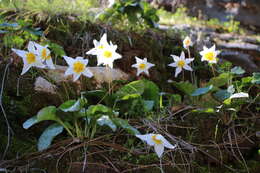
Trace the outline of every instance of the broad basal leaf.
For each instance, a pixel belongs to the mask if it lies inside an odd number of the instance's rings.
[[[110,127],[113,131],[116,131],[116,126],[113,122],[109,117],[110,116],[104,115],[100,117],[97,121],[97,123],[101,126],[106,125]]]
[[[142,95],[144,91],[144,86],[145,86],[143,81],[141,80],[137,80],[139,81],[135,81],[128,83],[130,84],[127,84],[121,88],[116,92],[116,95],[121,99],[125,99],[129,96],[127,95]]]
[[[203,95],[209,92],[213,87],[213,85],[210,85],[210,86],[202,88],[199,88],[194,91],[191,95],[192,96],[198,96]]]
[[[238,66],[235,67],[231,69],[231,73],[234,74],[240,75],[245,73],[245,70]]]
[[[56,116],[56,109],[58,109],[54,106],[49,106],[47,107],[46,107],[40,110],[37,114],[37,118],[38,122],[46,120],[52,120],[56,121],[60,119]]]
[[[87,115],[94,116],[92,115],[103,114],[111,114],[112,112],[112,110],[108,107],[101,104],[97,104],[99,105],[92,105],[88,107],[87,111]]]
[[[230,73],[222,73],[218,76],[213,78],[212,77],[208,83],[208,85],[212,85],[216,87],[220,87],[226,85],[231,78],[232,77]]]
[[[213,95],[217,100],[222,101],[223,101],[231,96],[231,93],[226,90],[220,90],[213,94]]]
[[[190,95],[192,92],[193,94],[193,92],[196,88],[195,86],[190,83],[191,82],[185,81],[187,82],[173,82],[174,86],[179,90],[183,92],[188,95]]]
[[[129,133],[134,135],[139,134],[141,133],[135,128],[130,125],[129,124],[127,120],[125,120],[118,118],[113,118],[112,121],[118,126],[124,129]]]
[[[45,129],[43,133],[41,135],[38,141],[38,150],[41,151],[48,148],[51,144],[52,140],[63,131],[63,126],[60,125],[56,123],[49,126],[49,127]]]
[[[37,116],[34,116],[30,118],[23,123],[23,128],[26,129],[30,128],[32,126],[37,123],[38,123]]]
[[[260,74],[258,71],[257,73],[253,73],[253,78],[252,83],[256,84],[260,84]]]
[[[81,108],[81,103],[80,99],[76,100],[69,100],[65,102],[61,105],[59,106],[59,110],[60,109],[64,112],[75,112],[80,110]]]

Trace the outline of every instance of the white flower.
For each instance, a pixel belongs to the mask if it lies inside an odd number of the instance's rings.
[[[101,37],[100,41],[94,40],[93,42],[95,47],[90,50],[87,52],[85,53],[87,54],[94,55],[98,55],[100,51],[102,51],[105,47],[109,46],[108,42],[107,41],[107,35],[106,33]]]
[[[189,36],[188,37],[187,35],[183,41],[183,47],[186,49],[193,45],[193,43],[190,38]]]
[[[148,72],[149,68],[150,68],[154,66],[154,64],[147,62],[147,58],[141,59],[137,57],[135,57],[136,61],[136,64],[134,64],[131,66],[137,68],[137,76],[141,75],[139,74],[143,72],[147,74],[148,76],[149,74],[149,70]]]
[[[28,45],[28,51],[25,51],[16,49],[12,49],[13,53],[14,52],[22,58],[23,60],[24,65],[23,68],[21,75],[25,74],[28,70],[32,67],[44,68],[45,66],[41,61],[40,57],[35,53],[37,53],[33,42],[30,41]]]
[[[214,45],[210,48],[208,48],[204,46],[203,49],[204,50],[200,52],[200,54],[202,57],[201,61],[208,61],[210,63],[217,63],[217,55],[221,52],[214,49],[216,49],[215,45]]]
[[[173,67],[177,67],[175,73],[175,77],[179,76],[178,75],[182,70],[183,69],[190,71],[192,71],[192,69],[188,64],[194,60],[194,58],[189,58],[185,59],[185,55],[184,52],[181,52],[181,53],[180,57],[179,57],[175,55],[171,55],[173,58],[175,62],[168,65],[169,66]]]
[[[93,75],[91,71],[87,68],[86,67],[87,63],[88,65],[88,61],[87,59],[83,59],[83,57],[77,57],[74,59],[70,57],[66,56],[63,56],[69,66],[65,73],[65,76],[72,75],[73,73],[73,80],[76,81],[81,75],[82,74],[87,77],[91,78]]]
[[[171,149],[177,148],[176,147],[176,145],[174,146],[167,141],[162,135],[158,134],[148,134],[144,135],[137,135],[135,136],[142,140],[146,142],[148,145],[153,146],[154,146],[155,151],[159,158],[161,157],[164,151],[164,147]]]
[[[108,43],[107,38],[107,34],[105,33],[102,37],[100,41],[99,42],[96,40],[93,41],[95,47],[88,51],[86,54],[96,55],[97,57],[98,64],[96,65],[102,65],[100,64],[107,65],[112,68],[113,68],[113,61],[122,57],[120,54],[116,53],[117,45],[113,45],[112,42]]]
[[[55,67],[52,60],[50,53],[51,53],[49,49],[48,50],[48,45],[44,46],[43,46],[39,44],[34,42],[34,44],[36,48],[36,54],[41,58],[42,62],[46,62],[47,67],[49,67],[51,69],[55,69]]]
[[[113,64],[114,60],[119,59],[122,57],[121,55],[116,52],[117,46],[118,45],[113,45],[110,41],[110,44],[108,45],[104,45],[103,49],[102,49],[99,51],[98,52],[97,58],[98,64],[96,65],[101,65],[101,64],[109,66],[111,68],[113,68]]]

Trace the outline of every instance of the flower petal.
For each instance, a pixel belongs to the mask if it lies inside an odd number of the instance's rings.
[[[82,74],[75,74],[74,72],[73,76],[73,80],[74,82],[78,80],[81,75]]]
[[[156,153],[159,158],[161,158],[164,151],[164,145],[162,144],[158,144],[160,145],[154,145],[154,148]]]
[[[177,147],[175,144],[174,146],[167,141],[163,136],[159,136],[159,137],[163,142],[163,144],[166,148],[173,149]]]
[[[194,58],[189,58],[185,59],[186,64],[188,64],[194,60]]]
[[[74,72],[72,68],[68,67],[67,70],[66,70],[64,75],[67,76],[73,74]]]
[[[153,146],[154,144],[154,142],[153,142],[151,137],[155,134],[147,134],[145,135],[136,135],[136,137],[137,137],[143,141],[145,141],[148,145]]]
[[[181,58],[175,55],[171,55],[175,62],[179,61],[180,59]]]
[[[84,72],[83,70],[83,75],[89,78],[93,77],[93,74],[89,69],[85,68]]]
[[[14,52],[19,56],[22,57],[26,57],[26,55],[28,52],[29,51],[25,51],[11,48],[13,49],[11,50]]]
[[[168,66],[175,67],[177,67],[177,63],[175,61],[174,63],[168,64]]]
[[[28,64],[24,64],[21,75],[25,74],[32,66]]]
[[[179,76],[178,75],[182,70],[182,68],[177,67],[175,73],[175,77]]]
[[[189,71],[193,71],[193,70],[189,65],[185,64],[183,67],[184,69]]]
[[[29,52],[35,53],[36,51],[35,46],[35,42],[31,41],[29,41],[28,48]]]
[[[185,59],[185,54],[182,50],[180,57],[180,59],[183,59],[181,60]]]
[[[76,61],[72,58],[67,56],[63,56],[63,57],[68,65],[70,66],[74,64],[73,63]]]
[[[52,59],[50,59],[46,60],[46,62],[47,66],[51,69],[55,69],[55,67],[53,63]]]

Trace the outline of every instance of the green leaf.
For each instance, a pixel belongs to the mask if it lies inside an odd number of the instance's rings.
[[[126,95],[120,99],[123,100],[136,99],[136,98],[141,97],[140,94],[130,94]]]
[[[210,85],[210,86],[202,88],[199,88],[194,91],[191,95],[192,96],[198,96],[208,93],[213,87],[213,85]]]
[[[153,100],[155,105],[158,105],[159,101],[159,89],[157,85],[153,82],[148,80],[143,80],[144,86],[144,91],[143,95],[142,95],[145,100]]]
[[[100,117],[97,121],[97,123],[101,126],[106,125],[110,127],[113,131],[116,131],[116,126],[113,122],[109,117],[109,116],[104,115]]]
[[[37,116],[34,116],[26,120],[23,124],[23,128],[26,129],[27,129],[34,125],[34,124],[38,123]]]
[[[183,81],[181,82],[175,82],[174,80],[173,84],[177,89],[188,95],[189,95],[196,89],[194,85],[193,85],[189,82],[188,81],[184,82]]]
[[[213,95],[217,100],[222,101],[223,101],[231,96],[231,92],[230,94],[227,90],[220,90],[213,94]]]
[[[42,134],[41,135],[38,141],[38,150],[41,151],[48,148],[51,144],[52,140],[58,135],[61,133],[62,133],[63,129],[64,129],[63,126],[60,125],[56,123],[54,124],[53,124],[46,128]]]
[[[59,119],[56,115],[56,109],[58,109],[54,106],[50,106],[46,107],[40,110],[37,114],[37,118],[38,122],[46,120],[50,120],[59,121]]]
[[[137,80],[139,81],[135,81],[128,83],[130,84],[127,84],[121,88],[116,92],[116,95],[120,98],[118,99],[123,99],[124,97],[124,99],[131,96],[128,95],[142,95],[144,91],[144,86],[145,86],[143,81],[141,80]]]
[[[253,73],[253,78],[252,83],[256,84],[260,84],[260,74],[258,71],[257,73]]]
[[[210,82],[209,80],[208,85],[212,85],[216,87],[220,87],[226,85],[231,78],[233,76],[229,73],[223,73],[218,76],[210,79]]]
[[[216,111],[212,108],[204,108],[206,109],[202,108],[204,109],[198,109],[192,110],[192,112],[197,113],[203,113],[214,114],[215,112]]]
[[[81,101],[79,98],[76,102],[76,100],[69,100],[65,102],[61,105],[59,106],[59,110],[60,109],[64,112],[75,112],[80,110],[81,108]]]
[[[112,114],[112,110],[108,107],[100,104],[96,105],[92,105],[88,107],[87,111],[87,115],[91,115],[94,116],[92,115],[105,114]]]
[[[124,120],[120,118],[115,118],[111,120],[118,126],[124,129],[129,133],[134,135],[139,134],[141,133],[135,128],[130,125],[129,124],[127,120]]]
[[[171,98],[174,102],[176,104],[180,104],[182,102],[182,98],[181,95],[177,94],[173,94],[172,93]]]
[[[245,70],[238,66],[235,67],[231,69],[231,73],[234,74],[240,75],[245,73]]]
[[[241,79],[243,84],[250,83],[252,82],[253,78],[254,77],[245,77]]]
[[[48,44],[50,49],[52,50],[54,54],[61,57],[67,54],[65,52],[63,48],[63,47],[55,43],[49,42]]]
[[[153,109],[155,102],[152,100],[144,100],[144,107],[147,112],[151,111]]]

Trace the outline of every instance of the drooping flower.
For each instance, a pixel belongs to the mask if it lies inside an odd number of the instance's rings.
[[[104,45],[103,49],[101,49],[98,53],[97,58],[98,64],[96,65],[101,65],[101,64],[109,66],[111,68],[113,68],[113,64],[114,60],[122,58],[122,56],[116,52],[117,46],[118,45],[113,45],[110,41],[110,44],[108,45]]]
[[[14,52],[22,58],[23,60],[24,65],[22,71],[21,75],[25,74],[31,67],[44,68],[45,68],[45,66],[41,61],[40,57],[37,54],[37,52],[35,48],[34,42],[30,41],[28,45],[28,51],[20,50],[16,49],[12,49],[13,53]]]
[[[192,43],[194,42],[192,42],[190,37],[188,36],[187,35],[183,41],[183,46],[186,50],[187,49],[194,44]]]
[[[175,149],[176,147],[176,145],[174,146],[167,141],[162,135],[158,134],[148,134],[144,135],[137,135],[135,136],[142,140],[146,142],[148,145],[153,146],[154,146],[155,151],[158,157],[161,158],[162,155],[164,151],[164,147],[171,149]]]
[[[55,69],[55,67],[53,63],[52,58],[50,54],[51,53],[49,49],[48,50],[48,45],[44,46],[43,46],[39,44],[34,42],[34,44],[36,48],[36,54],[41,58],[42,62],[45,62],[48,68],[49,67],[51,69]]]
[[[69,66],[65,73],[65,76],[72,75],[73,75],[73,80],[76,81],[82,74],[87,77],[90,78],[93,76],[92,72],[85,66],[88,64],[88,60],[87,59],[83,59],[83,57],[77,57],[74,59],[70,57],[66,56],[63,56],[65,60]]]
[[[176,67],[175,76],[176,78],[180,72],[184,69],[190,71],[192,71],[192,69],[188,64],[194,60],[194,58],[186,58],[185,60],[185,56],[184,52],[181,52],[181,53],[180,57],[179,57],[175,55],[170,55],[174,58],[173,59],[175,62],[168,65],[168,66],[175,67]]]
[[[137,68],[137,76],[138,76],[143,72],[147,74],[148,76],[149,74],[149,70],[148,72],[149,68],[150,68],[156,65],[153,64],[148,62],[147,63],[147,58],[141,59],[137,57],[135,57],[136,61],[136,64],[134,64],[131,66]]]
[[[101,37],[100,41],[95,40],[93,41],[94,47],[95,48],[93,48],[87,52],[85,53],[87,54],[94,55],[98,55],[102,49],[103,49],[108,46],[109,46],[108,42],[107,41],[107,35],[106,33]]]
[[[203,49],[204,50],[200,52],[200,54],[202,57],[201,61],[207,61],[207,62],[212,64],[213,63],[217,63],[217,55],[221,52],[214,49],[216,49],[215,45],[214,44],[211,48],[208,48],[204,46]]]

